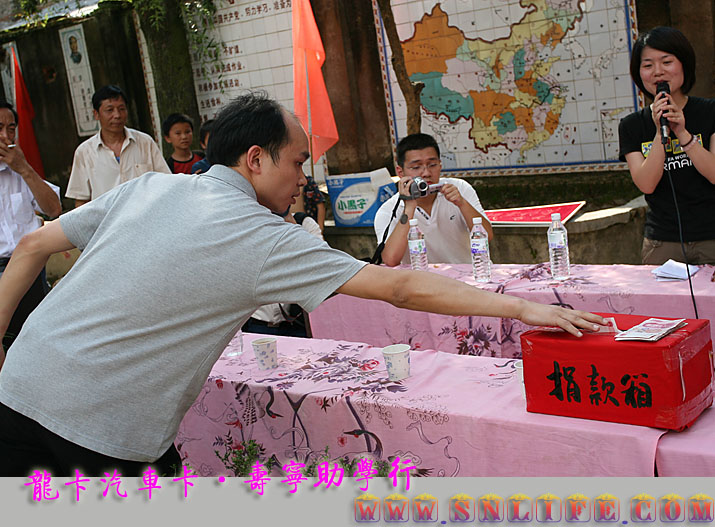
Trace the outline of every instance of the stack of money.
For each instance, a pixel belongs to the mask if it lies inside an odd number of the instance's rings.
[[[673,320],[667,319],[649,318],[641,323],[625,331],[619,333],[615,336],[615,340],[650,341],[650,342],[657,341],[672,332],[686,325],[685,319],[677,319]]]

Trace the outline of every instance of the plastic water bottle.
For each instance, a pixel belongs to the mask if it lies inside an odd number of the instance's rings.
[[[470,235],[471,259],[472,257],[473,275],[476,282],[489,282],[491,279],[491,265],[489,248],[488,235],[483,226],[481,217],[475,217],[473,220],[473,226]]]
[[[556,280],[564,280],[568,278],[570,274],[570,267],[567,232],[561,221],[561,215],[558,213],[552,213],[551,218],[552,222],[547,234],[548,240],[550,264],[552,277]]]
[[[413,270],[420,270],[424,271],[428,270],[428,265],[427,252],[423,233],[420,230],[417,225],[417,219],[409,219],[410,228],[408,234],[408,246],[410,257],[411,266]]]

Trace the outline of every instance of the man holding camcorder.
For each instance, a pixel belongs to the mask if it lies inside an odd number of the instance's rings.
[[[441,167],[439,147],[432,136],[420,133],[409,135],[402,139],[397,146],[397,174],[400,178],[398,185],[398,193],[385,202],[376,213],[374,224],[378,244],[383,240],[387,229],[387,237],[382,253],[382,259],[385,264],[391,266],[409,262],[408,245],[409,219],[416,218],[425,238],[429,263],[471,263],[469,236],[473,218],[481,216],[490,241],[493,237],[493,231],[473,187],[463,180],[454,178],[440,178]]]

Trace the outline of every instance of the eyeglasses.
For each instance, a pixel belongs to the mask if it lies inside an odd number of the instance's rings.
[[[414,174],[421,174],[426,168],[430,172],[434,172],[438,171],[442,163],[438,161],[436,162],[430,163],[426,165],[414,165],[405,167],[405,170]]]

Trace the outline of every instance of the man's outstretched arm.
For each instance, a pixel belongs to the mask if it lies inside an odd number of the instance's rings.
[[[601,316],[590,313],[531,302],[514,296],[492,293],[434,273],[391,269],[368,264],[336,291],[339,293],[362,298],[383,300],[401,308],[458,316],[486,316],[514,318],[531,325],[558,326],[577,336],[581,336],[581,332],[578,328],[596,330],[604,322]]]
[[[5,270],[0,277],[0,336],[4,335],[12,317],[20,301],[42,270],[51,254],[74,248],[65,235],[58,219],[46,224],[39,229],[23,237],[14,251],[12,257]],[[4,353],[0,348],[0,368],[4,360]]]

